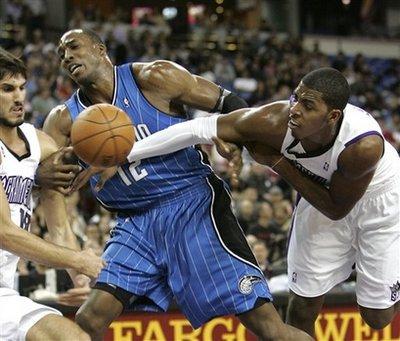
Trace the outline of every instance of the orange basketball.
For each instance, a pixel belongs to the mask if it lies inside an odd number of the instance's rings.
[[[71,132],[71,141],[75,154],[83,161],[93,166],[104,167],[109,167],[119,165],[125,163],[127,157],[133,146],[135,139],[135,133],[133,123],[127,114],[118,107],[108,104],[96,104],[82,111],[72,125]]]

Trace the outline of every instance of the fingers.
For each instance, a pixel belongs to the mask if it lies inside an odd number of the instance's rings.
[[[229,144],[228,144],[222,140],[216,137],[215,137],[212,139],[215,144],[218,151],[221,155],[225,157],[225,155],[229,155],[231,152],[231,150]]]
[[[102,171],[99,179],[95,187],[95,190],[98,191],[102,189],[104,185],[107,180],[114,176],[117,171],[117,167],[111,167]]]
[[[60,164],[55,167],[55,168],[58,172],[67,173],[72,173],[77,174],[82,171],[82,167],[78,165],[74,164]]]
[[[72,184],[70,189],[70,193],[74,192],[78,190],[82,187],[89,181],[90,177],[94,174],[92,169],[90,168],[88,168],[79,173],[74,180]]]
[[[88,297],[88,296],[90,292],[90,287],[85,287],[83,288],[74,288],[70,289],[65,293],[59,294],[59,296],[57,302],[64,305],[71,306],[79,306],[83,304]]]
[[[76,275],[73,281],[74,283],[75,288],[81,289],[84,288],[88,288],[90,280],[91,279],[87,276],[82,274],[77,274],[79,275]]]

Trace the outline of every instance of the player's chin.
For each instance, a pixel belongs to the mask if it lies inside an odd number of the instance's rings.
[[[1,122],[0,123],[8,127],[12,128],[20,126],[23,122],[24,124],[24,115],[21,116],[23,117],[16,118],[5,120],[1,120]]]

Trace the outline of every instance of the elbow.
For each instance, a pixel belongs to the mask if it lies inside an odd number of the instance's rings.
[[[14,227],[6,224],[2,224],[2,226],[0,230],[0,247],[5,250],[9,250],[10,244],[13,238],[12,238],[14,234],[12,233]]]
[[[334,221],[338,221],[344,218],[345,216],[345,215],[334,213],[333,214],[332,213],[325,215],[330,219]]]
[[[325,214],[328,218],[334,221],[338,221],[342,219],[347,216],[347,214],[351,211],[349,210],[334,210],[336,211],[329,212]]]

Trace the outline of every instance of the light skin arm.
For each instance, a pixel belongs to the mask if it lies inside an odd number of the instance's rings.
[[[11,218],[11,214],[8,201],[2,184],[0,181],[0,245],[2,249],[6,250],[26,259],[32,260],[50,267],[61,268],[73,268],[82,262],[80,254],[75,251],[49,243],[14,224]]]
[[[275,170],[289,183],[312,205],[322,213],[332,220],[339,220],[346,216],[365,192],[374,174],[375,170],[383,152],[383,141],[381,137],[375,136],[369,136],[346,148],[341,154],[338,161],[338,169],[333,173],[329,189],[326,188],[310,179],[303,174],[288,160],[284,159],[277,164]]]
[[[43,211],[51,242],[63,246],[76,250],[80,250],[79,244],[70,226],[67,214],[65,199],[65,197],[59,192],[46,187],[40,187],[40,204]],[[41,159],[47,159],[52,154],[57,151],[57,145],[51,137],[45,133],[39,130],[37,130],[41,151]],[[76,281],[78,273],[72,269],[67,269],[68,272],[76,287],[77,285]]]
[[[57,191],[45,187],[40,189],[40,204],[43,210],[51,241],[59,245],[66,246],[72,249],[78,250],[80,248],[75,236],[73,233],[69,224],[65,201],[65,197]],[[42,131],[37,130],[37,132],[41,149],[41,158],[45,159],[56,151],[57,151],[57,146],[53,139]]]

